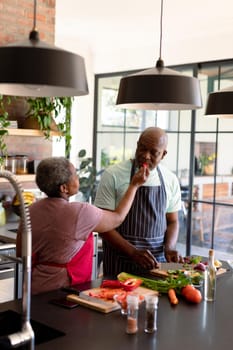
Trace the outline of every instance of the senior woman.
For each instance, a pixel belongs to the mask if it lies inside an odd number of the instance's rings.
[[[39,200],[29,206],[32,230],[32,241],[33,263],[32,278],[32,295],[91,280],[93,249],[93,243],[92,232],[107,232],[121,224],[129,211],[138,187],[142,185],[146,180],[150,171],[142,166],[132,179],[127,191],[118,206],[114,211],[103,210],[85,202],[69,202],[69,197],[77,193],[79,189],[79,182],[76,170],[72,163],[64,157],[51,157],[43,160],[38,164],[36,175],[36,183],[40,190],[45,193],[47,197]],[[141,251],[136,249],[119,235],[116,236],[110,240],[116,248],[131,256],[139,264],[149,269],[154,268],[157,264],[149,251]],[[22,226],[20,222],[17,237],[17,256],[21,256],[21,244]],[[106,233],[104,238],[108,239],[108,233]]]

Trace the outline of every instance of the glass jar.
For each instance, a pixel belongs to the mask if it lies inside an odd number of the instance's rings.
[[[16,172],[16,160],[15,156],[7,156],[6,158],[5,156],[4,162],[4,166],[5,170],[12,172],[14,175]]]
[[[27,164],[28,162],[28,156],[24,155],[17,155],[15,156],[16,160],[16,174],[20,175],[27,174],[28,172]]]

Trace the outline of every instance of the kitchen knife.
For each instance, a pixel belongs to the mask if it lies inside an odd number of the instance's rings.
[[[62,290],[70,293],[78,295],[81,298],[87,301],[98,303],[104,305],[109,305],[109,303],[115,303],[111,301],[106,301],[102,299],[98,298],[96,298],[87,294],[83,291],[81,291],[75,288],[69,287],[62,287]]]

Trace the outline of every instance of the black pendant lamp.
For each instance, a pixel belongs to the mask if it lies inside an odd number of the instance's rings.
[[[222,118],[233,118],[233,88],[232,86],[227,88],[213,92],[209,94],[206,106],[205,116],[215,117]]]
[[[185,76],[178,72],[164,67],[164,63],[161,58],[162,36],[163,1],[161,0],[160,38],[160,56],[156,64],[156,67],[134,74],[121,78],[116,104],[128,109],[159,110],[190,110],[200,108],[202,107],[202,101],[199,82],[197,78]]]
[[[29,35],[29,40],[0,47],[0,94],[17,96],[52,97],[79,96],[88,94],[88,87],[87,83],[84,59],[78,55],[40,41],[39,34],[36,29],[36,0],[34,0],[34,25],[32,30]]]

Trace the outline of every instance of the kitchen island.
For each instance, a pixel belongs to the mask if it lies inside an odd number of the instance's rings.
[[[106,314],[80,306],[70,310],[54,305],[49,302],[51,299],[66,295],[66,293],[60,290],[32,297],[31,314],[31,319],[42,323],[65,333],[65,334],[47,342],[36,345],[36,349],[41,350],[49,350],[53,349],[66,350],[75,350],[79,349],[98,350],[108,349],[115,350],[165,350],[184,349],[188,348],[189,350],[206,349],[216,350],[232,348],[233,340],[233,333],[232,329],[233,319],[233,299],[232,295],[233,285],[233,274],[231,269],[224,274],[218,277],[217,282],[217,297],[215,302],[211,303],[203,301],[199,304],[189,304],[184,300],[180,299],[179,304],[174,307],[171,306],[166,295],[161,296],[159,299],[157,324],[158,330],[153,334],[148,334],[144,333],[144,303],[140,306],[139,315],[139,332],[135,335],[129,335],[125,333],[126,323],[126,317],[122,316],[119,310]],[[0,311],[11,310],[19,311],[21,306],[20,300],[0,304]],[[100,282],[98,280],[90,284],[82,285],[80,289],[86,289],[98,286]]]

